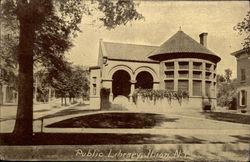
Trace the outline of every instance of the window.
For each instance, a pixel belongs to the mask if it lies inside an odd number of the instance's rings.
[[[202,91],[200,90],[202,90],[202,86],[201,81],[193,81],[193,96],[201,96],[202,95]]]
[[[166,64],[165,62],[166,69],[174,69],[174,62],[167,62]]]
[[[189,89],[188,84],[188,80],[179,80],[178,83],[178,90],[184,91],[188,92],[188,87]]]
[[[193,74],[193,78],[200,79],[201,79],[201,74],[203,73],[194,71]]]
[[[179,71],[179,77],[182,78],[188,78],[189,77],[188,72],[189,71]]]
[[[179,62],[179,69],[188,69],[189,67],[189,62]]]
[[[206,82],[205,85],[205,95],[209,97],[211,96],[211,82]]]
[[[200,70],[202,69],[202,63],[200,62],[193,62],[193,69]]]
[[[174,78],[174,72],[172,71],[166,71],[165,74],[166,74],[166,78]]]
[[[96,77],[93,77],[93,83],[96,83]]]
[[[93,95],[96,95],[96,84],[93,84]]]
[[[240,93],[239,99],[240,103],[240,106],[246,106],[247,92],[245,90],[241,90]]]
[[[241,69],[241,81],[245,81],[246,79],[246,74],[245,69]]]
[[[213,65],[206,63],[206,70],[209,71],[211,70],[211,66]]]
[[[211,77],[211,73],[210,72],[206,72],[205,79],[210,79]]]
[[[165,82],[165,88],[166,90],[170,90],[173,91],[174,89],[174,81],[172,80],[168,80],[166,81]]]

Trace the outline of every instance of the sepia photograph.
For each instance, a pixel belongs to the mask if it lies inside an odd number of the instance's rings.
[[[231,1],[215,0],[112,0],[0,0],[0,160],[15,161],[189,161],[239,161],[246,162],[250,160],[250,2],[246,0]]]

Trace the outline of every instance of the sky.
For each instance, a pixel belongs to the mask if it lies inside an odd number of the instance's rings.
[[[242,44],[245,35],[239,35],[238,32],[233,30],[233,27],[245,17],[250,8],[248,1],[190,1],[170,1],[136,1],[139,5],[136,10],[144,16],[144,20],[130,22],[125,26],[119,26],[115,29],[109,30],[102,26],[101,22],[97,21],[99,14],[91,16],[84,16],[81,23],[80,28],[83,31],[77,35],[79,36],[73,40],[74,46],[67,55],[67,58],[76,65],[91,66],[97,65],[97,61],[99,45],[99,40],[111,42],[126,43],[150,45],[154,45],[159,46],[177,32],[179,28],[194,39],[199,42],[199,34],[203,32],[208,32],[208,38],[207,47],[220,56],[222,60],[218,64],[217,72],[222,75],[225,69],[230,68],[233,72],[232,77],[236,78],[236,59],[229,54],[242,48]]]

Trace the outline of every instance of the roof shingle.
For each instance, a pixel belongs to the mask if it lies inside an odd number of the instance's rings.
[[[154,56],[160,55],[163,54],[184,53],[192,53],[207,54],[217,56],[216,54],[206,48],[202,45],[186,34],[182,31],[178,31],[178,32],[165,42],[157,49],[151,53],[148,57],[151,58]]]
[[[147,59],[147,55],[159,47],[157,46],[153,46],[141,45],[131,44],[117,43],[107,42],[103,42],[107,55],[108,58],[113,59],[129,60],[138,61],[146,61],[155,62],[155,61],[148,58]]]

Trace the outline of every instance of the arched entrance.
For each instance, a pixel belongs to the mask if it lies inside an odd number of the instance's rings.
[[[138,74],[136,77],[136,82],[137,80],[135,87],[135,88],[148,89],[152,89],[153,87],[153,78],[152,76],[149,72],[143,71],[139,73]]]
[[[116,71],[113,75],[112,80],[113,78],[112,85],[112,90],[113,96],[114,98],[119,95],[126,96],[124,97],[128,97],[130,93],[130,88],[131,84],[130,82],[131,78],[129,74],[129,73],[124,70],[120,70]]]

